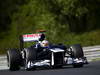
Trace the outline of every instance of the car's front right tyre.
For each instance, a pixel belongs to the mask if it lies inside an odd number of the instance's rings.
[[[20,52],[16,49],[10,49],[12,50],[8,50],[7,53],[7,59],[9,70],[14,71],[19,70],[20,69],[21,57]]]

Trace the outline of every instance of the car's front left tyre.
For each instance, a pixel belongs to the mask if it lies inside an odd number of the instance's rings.
[[[71,57],[75,59],[83,59],[84,57],[84,53],[81,45],[80,44],[76,44],[74,45],[73,45],[70,47],[71,51]],[[73,63],[73,67],[76,68],[83,67],[83,63]]]

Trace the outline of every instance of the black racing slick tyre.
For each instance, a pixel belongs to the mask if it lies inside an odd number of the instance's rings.
[[[76,44],[74,45],[73,45],[70,47],[72,52],[72,58],[78,58],[79,59],[84,57],[84,55],[83,50],[80,44]],[[73,67],[76,68],[78,68],[83,67],[83,63],[73,63]]]
[[[74,58],[80,58],[84,57],[83,49],[82,48],[80,44],[76,44],[74,45],[73,45],[70,47],[71,51],[71,56]]]
[[[25,52],[25,59],[28,61],[32,61],[36,60],[36,49],[33,47],[29,47],[31,48],[28,48],[24,50]]]
[[[8,51],[7,52],[7,59],[9,70],[13,71],[21,69],[20,68],[20,62],[21,64],[20,60],[21,62],[21,57],[20,52],[16,49],[12,49]]]
[[[24,50],[25,54],[25,68],[28,72],[29,71],[32,69],[36,69],[34,68],[28,68],[27,66],[29,61],[32,62],[34,62],[36,59],[36,49],[33,47],[29,47],[31,48],[27,48]]]

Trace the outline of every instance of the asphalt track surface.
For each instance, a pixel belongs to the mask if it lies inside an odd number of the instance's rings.
[[[63,68],[57,69],[42,69],[31,71],[27,71],[23,70],[15,71],[4,70],[0,70],[0,75],[100,75],[100,61],[96,61],[94,62],[90,62],[90,63],[86,65],[85,64],[83,68],[73,68],[72,66],[68,66]]]

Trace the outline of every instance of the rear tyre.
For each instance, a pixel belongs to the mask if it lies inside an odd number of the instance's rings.
[[[31,47],[26,49],[25,50],[25,57],[27,60],[28,61],[32,61],[36,60],[36,50],[33,46],[33,48]]]
[[[16,49],[12,49],[8,51],[7,52],[7,59],[9,70],[13,71],[18,70],[20,69],[20,65],[21,57],[20,52]]]
[[[34,47],[30,47],[30,48],[25,49],[25,69],[29,71],[30,69],[31,71],[31,69],[27,67],[27,65],[29,61],[34,62],[36,59],[36,49]],[[33,68],[32,67],[32,69],[33,69]]]

